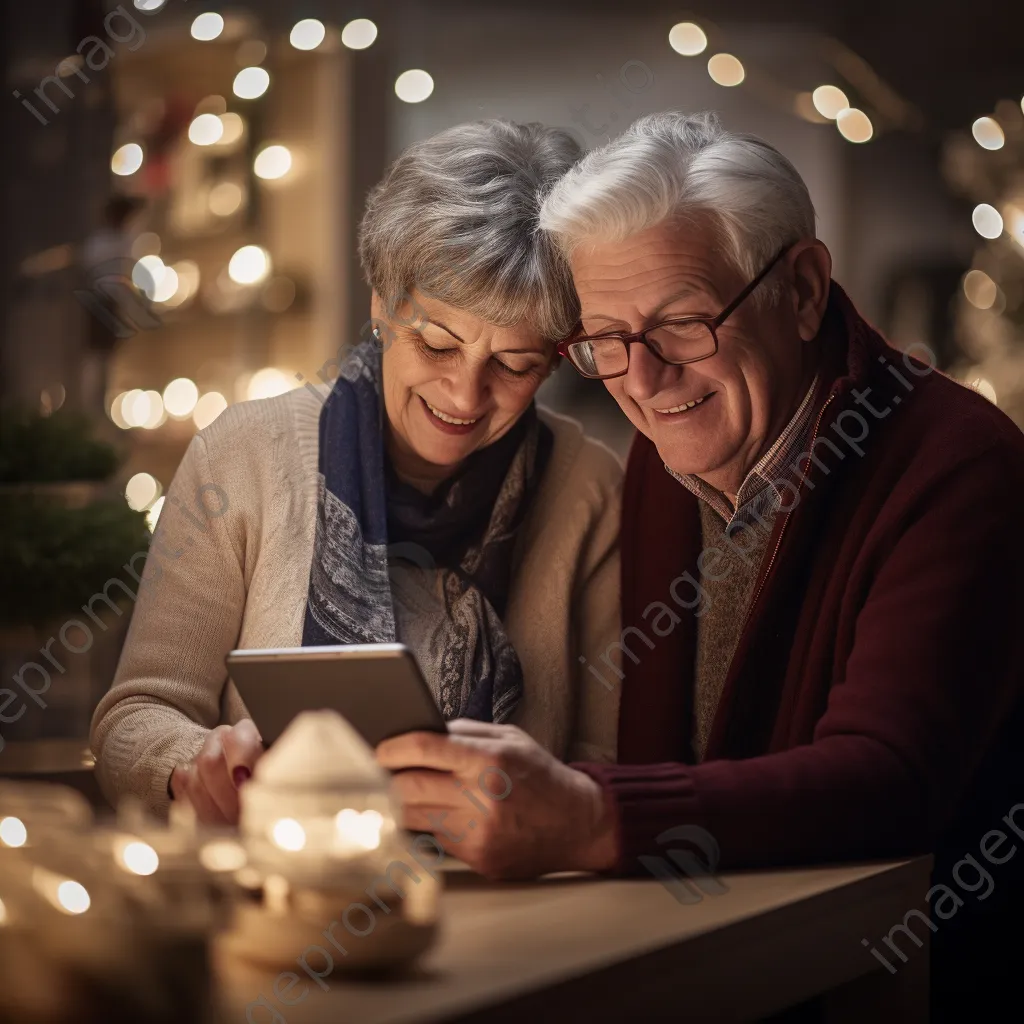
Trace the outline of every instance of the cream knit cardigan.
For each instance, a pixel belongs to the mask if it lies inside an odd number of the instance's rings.
[[[132,793],[158,814],[167,812],[167,782],[174,766],[195,756],[210,728],[248,716],[225,670],[225,656],[234,648],[300,647],[313,546],[318,482],[318,425],[323,396],[301,387],[278,398],[235,404],[192,440],[170,486],[154,537],[129,631],[113,684],[96,709],[90,734],[100,785],[111,802]],[[615,760],[619,692],[617,675],[606,664],[618,665],[620,632],[618,538],[622,468],[614,452],[586,437],[576,422],[542,409],[541,416],[554,433],[553,451],[516,546],[505,625],[524,669],[524,696],[512,721],[562,760]],[[586,670],[595,661],[605,682]]]

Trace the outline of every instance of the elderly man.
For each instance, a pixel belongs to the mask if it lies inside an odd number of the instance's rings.
[[[434,831],[454,855],[496,878],[561,869],[630,872],[673,826],[697,826],[717,867],[747,867],[885,857],[937,850],[930,925],[911,918],[911,931],[931,928],[934,949],[963,951],[968,937],[977,962],[958,962],[959,979],[994,977],[1021,953],[1021,936],[999,945],[996,920],[1019,903],[1024,823],[1024,548],[1016,539],[1016,516],[1024,505],[1024,436],[992,403],[936,371],[924,346],[904,354],[891,347],[860,317],[832,276],[806,187],[793,166],[769,144],[723,130],[713,117],[667,113],[640,118],[625,134],[583,159],[549,195],[540,218],[570,261],[582,308],[581,324],[562,352],[581,374],[602,381],[639,432],[629,458],[622,528],[622,684],[617,765],[558,765],[515,729],[456,722],[449,738],[414,734],[381,745],[380,760],[396,769],[410,827]],[[508,773],[509,790],[482,815],[462,792],[490,765]],[[608,680],[616,651],[594,651],[594,686]],[[1004,890],[983,903],[986,868]],[[918,947],[896,942],[905,961]]]

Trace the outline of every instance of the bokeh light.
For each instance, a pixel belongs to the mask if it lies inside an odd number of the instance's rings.
[[[241,69],[235,77],[232,88],[235,95],[243,99],[254,99],[263,95],[269,87],[270,79],[269,73],[261,67],[253,66]]]
[[[725,87],[734,87],[742,83],[745,77],[745,71],[741,62],[733,55],[726,53],[719,53],[712,56],[708,62],[708,73],[715,83]]]
[[[232,112],[227,112],[220,115],[220,119],[223,129],[221,136],[218,141],[219,146],[229,146],[239,141],[245,133],[245,121],[239,114]]]
[[[11,816],[0,819],[0,842],[11,848],[19,848],[27,842],[27,830],[21,819]]]
[[[237,284],[249,285],[258,283],[264,280],[270,272],[271,266],[269,254],[266,250],[257,245],[247,245],[238,249],[232,256],[228,265],[229,278]]]
[[[58,903],[61,909],[70,914],[75,915],[83,913],[89,909],[91,902],[88,892],[82,884],[76,881],[68,879],[58,885],[56,894]]]
[[[111,169],[114,174],[121,176],[129,176],[139,170],[144,160],[144,153],[141,146],[137,143],[132,142],[120,146],[113,155],[111,161]]]
[[[244,192],[240,185],[231,181],[223,181],[214,186],[210,191],[208,199],[209,208],[214,215],[221,217],[229,216],[237,211],[241,207],[244,197]]]
[[[125,488],[125,498],[130,508],[137,511],[145,510],[156,500],[160,492],[160,486],[156,478],[146,472],[141,472],[133,475],[128,481]]]
[[[275,822],[271,834],[273,841],[279,848],[293,852],[301,851],[305,847],[306,841],[305,831],[299,822],[291,818],[282,818]]]
[[[288,40],[295,49],[306,51],[316,49],[324,40],[326,33],[326,29],[323,23],[317,19],[302,19],[292,27]]]
[[[708,44],[707,36],[699,26],[692,22],[683,22],[673,25],[669,32],[668,40],[671,47],[678,53],[685,56],[696,56],[703,52]]]
[[[991,240],[998,238],[1003,230],[1003,221],[999,212],[991,204],[983,203],[975,207],[972,214],[972,222],[975,229],[982,237]]]
[[[865,143],[873,137],[873,126],[867,114],[856,108],[848,108],[838,112],[836,119],[837,127],[841,135],[850,142],[857,143]]]
[[[432,94],[434,87],[433,79],[426,71],[419,69],[413,69],[402,72],[396,79],[394,89],[399,99],[408,103],[418,103],[424,101]]]
[[[367,48],[376,40],[378,32],[375,23],[368,19],[362,18],[348,22],[341,31],[341,41],[347,48],[359,50]]]
[[[191,123],[188,130],[188,137],[190,141],[199,146],[209,146],[220,141],[224,133],[224,125],[220,117],[212,113],[204,113],[195,118]]]
[[[975,140],[982,148],[993,151],[1001,149],[1005,142],[1004,132],[999,124],[994,118],[986,116],[975,120],[972,126],[972,133]]]
[[[271,180],[280,179],[288,173],[292,166],[292,154],[285,145],[268,145],[258,153],[254,161],[254,172],[260,179]]]
[[[216,12],[203,12],[196,17],[191,26],[191,36],[200,41],[211,41],[217,38],[222,33],[224,26],[224,18]]]
[[[124,868],[137,875],[144,876],[152,875],[159,868],[159,857],[155,849],[148,844],[140,841],[131,841],[118,851],[118,859]]]
[[[246,395],[249,400],[255,400],[276,397],[290,391],[297,384],[283,370],[273,367],[266,367],[256,372],[250,379],[246,388]]]
[[[152,533],[155,530],[158,520],[163,508],[166,499],[165,496],[160,496],[150,507],[145,514],[145,518],[147,526]]]
[[[980,270],[974,269],[965,274],[962,285],[965,296],[972,305],[979,309],[984,310],[990,309],[995,304],[998,293],[998,287],[989,275]]]
[[[198,429],[203,429],[208,426],[226,409],[228,404],[226,399],[220,392],[212,391],[202,395],[198,400],[192,414],[193,421]]]
[[[189,378],[182,377],[172,380],[165,388],[162,395],[164,404],[168,414],[177,418],[185,418],[191,415],[199,398],[199,392],[195,383]]]
[[[815,108],[822,116],[831,120],[836,119],[839,113],[850,106],[848,98],[842,90],[835,86],[826,84],[818,87],[812,92],[812,100]]]

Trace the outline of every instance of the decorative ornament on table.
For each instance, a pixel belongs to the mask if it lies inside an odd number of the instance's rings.
[[[396,809],[389,792],[390,775],[378,765],[371,749],[346,720],[331,710],[301,713],[257,764],[252,778],[242,789],[240,827],[251,873],[259,878],[256,900],[238,905],[235,927],[223,940],[228,951],[266,966],[293,966],[297,955],[315,943],[325,955],[313,970],[322,976],[337,971],[358,971],[407,966],[428,948],[436,936],[440,885],[436,875],[402,845]],[[322,937],[326,929],[333,936],[331,943]]]

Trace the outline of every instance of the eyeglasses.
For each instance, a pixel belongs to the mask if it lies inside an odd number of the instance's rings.
[[[787,245],[777,253],[764,269],[715,317],[688,316],[667,319],[635,333],[608,332],[595,335],[585,335],[581,326],[558,345],[558,350],[583,377],[605,380],[625,375],[628,370],[630,345],[641,343],[660,360],[668,365],[681,365],[709,358],[718,352],[717,330],[764,279],[791,246]]]

